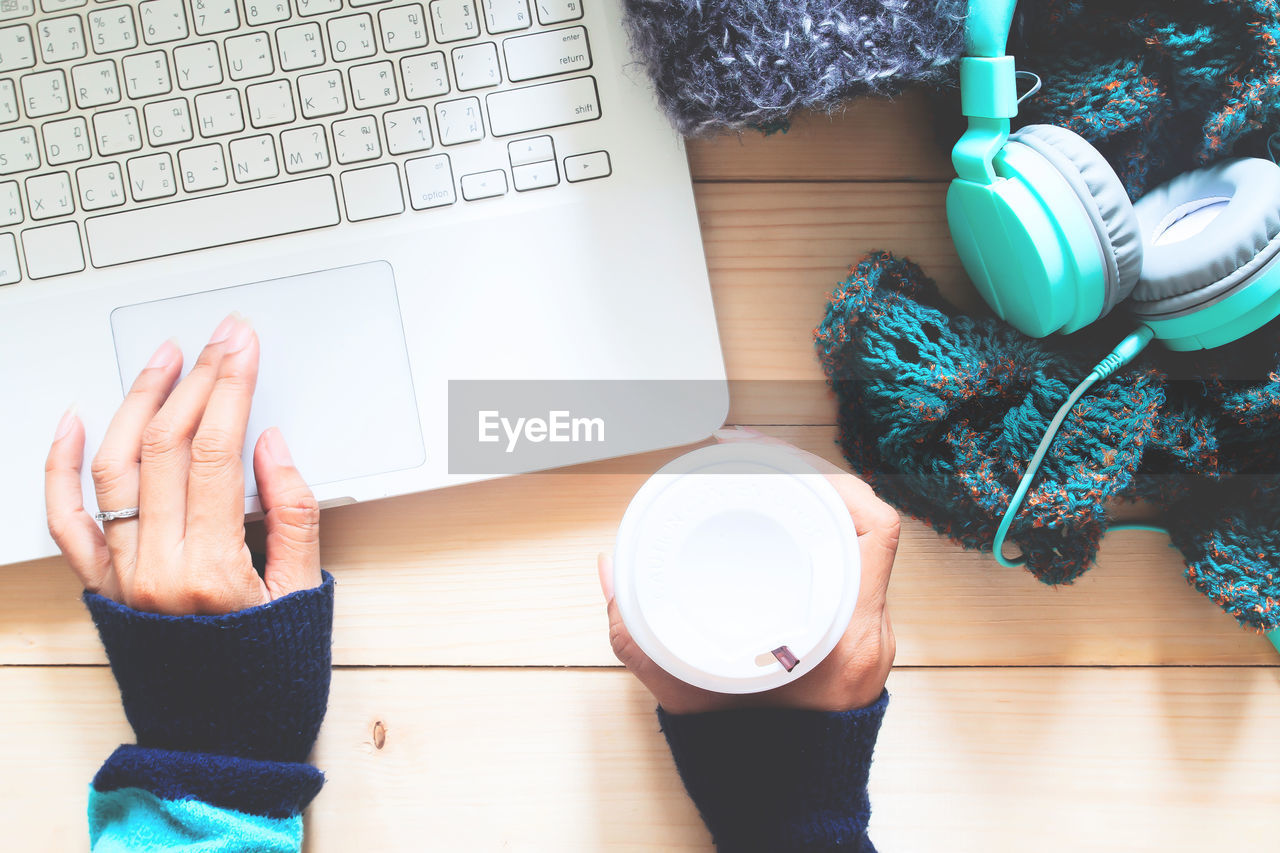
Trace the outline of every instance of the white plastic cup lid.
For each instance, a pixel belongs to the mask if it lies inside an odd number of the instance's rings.
[[[845,504],[830,482],[793,450],[763,443],[729,442],[692,451],[663,467],[639,490],[626,511],[618,534],[614,565],[615,598],[622,618],[636,644],[663,669],[692,685],[723,693],[752,693],[783,686],[813,669],[838,643],[852,616],[859,590],[860,562],[857,534]]]

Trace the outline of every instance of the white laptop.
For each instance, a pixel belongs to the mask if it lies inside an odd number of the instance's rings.
[[[87,426],[89,460],[124,391],[156,346],[175,335],[190,365],[218,321],[233,309],[248,315],[262,340],[262,367],[247,446],[268,426],[279,425],[324,507],[697,441],[724,422],[727,390],[684,150],[628,52],[618,0],[153,0],[137,3],[78,0],[0,0],[0,447],[0,564],[56,554],[43,520],[42,462],[59,415],[74,402]],[[86,469],[86,508],[96,508]],[[251,480],[245,510],[257,510]]]

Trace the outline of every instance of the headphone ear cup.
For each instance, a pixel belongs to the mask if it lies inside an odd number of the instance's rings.
[[[1010,140],[1030,147],[1049,160],[1071,185],[1094,224],[1102,247],[1107,275],[1107,287],[1100,316],[1104,316],[1131,294],[1138,282],[1143,265],[1143,244],[1139,222],[1127,193],[1112,167],[1086,139],[1065,128],[1049,125],[1029,125],[1011,135]]]
[[[1141,279],[1133,294],[1131,309],[1142,320],[1185,316],[1226,298],[1280,253],[1280,166],[1266,159],[1242,158],[1225,161],[1175,178],[1150,192],[1134,206],[1144,240],[1145,258]]]

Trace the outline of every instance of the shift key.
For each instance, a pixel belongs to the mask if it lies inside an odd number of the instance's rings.
[[[486,98],[491,134],[498,137],[599,119],[601,113],[595,79],[589,76],[493,93]]]

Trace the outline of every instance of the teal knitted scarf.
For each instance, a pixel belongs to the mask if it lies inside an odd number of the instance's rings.
[[[1141,498],[1155,505],[1186,559],[1188,580],[1243,623],[1265,631],[1280,627],[1280,324],[1273,324],[1242,342],[1192,357],[1156,352],[1099,386],[1068,416],[1009,535],[1027,558],[1027,567],[1045,583],[1070,583],[1090,566],[1109,524],[1108,502]],[[1106,348],[1095,338],[1048,343],[1029,338],[994,319],[958,315],[918,265],[878,252],[858,263],[835,292],[816,336],[819,357],[837,397],[842,449],[851,464],[883,497],[967,547],[989,550],[997,525],[1036,446],[1058,406]]]

